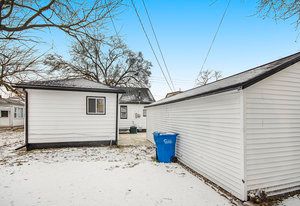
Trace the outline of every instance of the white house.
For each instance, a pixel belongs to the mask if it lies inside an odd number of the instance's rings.
[[[26,95],[26,109],[25,132],[25,142],[27,149],[50,147],[77,146],[102,145],[116,144],[118,139],[118,95],[123,92],[121,89],[108,87],[102,84],[83,79],[69,79],[65,80],[41,81],[34,81],[15,85],[16,88],[22,88]]]
[[[0,127],[10,127],[23,126],[24,124],[24,103],[17,98],[0,98]]]
[[[125,87],[120,88],[126,92],[120,96],[119,102],[120,106],[119,111],[120,111],[119,118],[119,126],[120,130],[128,130],[131,126],[135,126],[137,127],[139,131],[145,131],[146,129],[146,111],[144,107],[145,106],[155,102],[155,100],[152,94],[148,88],[141,88]]]
[[[159,101],[147,106],[147,138],[153,141],[152,133],[155,131],[180,133],[175,151],[179,161],[223,188],[242,200],[246,200],[249,193],[260,189],[264,191],[270,196],[298,190],[300,189],[300,52],[292,55],[200,87],[195,88]]]

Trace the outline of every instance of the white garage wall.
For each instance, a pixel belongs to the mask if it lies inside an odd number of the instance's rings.
[[[43,90],[28,90],[29,104],[28,112],[29,118],[28,123],[29,143],[67,142],[70,141],[92,141],[115,140],[116,122],[116,94],[107,93],[85,92],[65,91]],[[86,96],[101,96],[106,97],[106,115],[86,115]]]
[[[272,194],[276,194],[298,189],[300,189],[300,64],[298,63],[250,87],[245,90],[246,114],[246,140],[247,144],[246,149],[246,153],[247,183],[250,190],[263,189]]]
[[[122,129],[129,129],[131,125],[132,126],[134,125],[138,127],[138,129],[146,129],[146,117],[143,117],[143,111],[145,104],[120,104],[119,107],[119,128]],[[122,105],[127,106],[128,116],[127,114],[127,119],[120,119],[120,106],[124,106]],[[135,113],[140,114],[140,118],[136,118],[136,117]]]
[[[241,199],[245,199],[245,188],[243,183],[244,175],[244,169],[243,135],[242,120],[243,122],[242,101],[242,92],[233,91],[225,93],[183,101],[175,103],[147,108],[147,138],[153,142],[152,132],[156,131],[165,132],[175,132],[180,134],[177,144],[176,153],[179,160],[188,166],[206,177]]]

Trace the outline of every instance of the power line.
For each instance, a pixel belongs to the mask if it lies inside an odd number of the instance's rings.
[[[140,24],[149,44],[152,51],[158,64],[160,69],[167,84],[172,92],[173,92],[173,90],[168,81],[161,65],[156,54],[152,45],[149,37],[146,31],[140,16],[136,7],[133,1],[134,0],[131,0],[131,3],[139,20]]]
[[[156,33],[154,29],[154,27],[151,20],[146,4],[145,4],[144,0],[142,0],[143,5],[147,15],[150,25],[156,41],[157,47],[158,45],[159,51],[161,56],[165,67],[170,81],[174,90],[175,92],[176,90],[173,82],[167,65],[163,54],[161,48],[161,47],[158,40]]]
[[[229,0],[227,5],[225,9],[221,19],[218,26],[213,38],[207,53],[203,63],[201,67],[200,71],[198,75],[199,78],[200,74],[202,71],[206,62],[211,51],[213,45],[216,39],[218,33],[222,24],[228,9],[231,2],[231,0]]]
[[[113,28],[115,32],[117,37],[119,38],[119,34],[118,33],[113,19],[111,13],[110,9],[108,7],[108,14],[113,26]],[[105,0],[105,4],[107,5],[107,1]]]

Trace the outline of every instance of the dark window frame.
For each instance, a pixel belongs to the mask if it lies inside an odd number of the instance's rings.
[[[147,110],[145,109],[143,109],[143,117],[147,117]]]
[[[0,113],[1,113],[0,116],[2,118],[8,118],[9,116],[9,111],[7,110],[1,110]],[[2,116],[2,112],[6,112],[7,114],[7,116]]]
[[[86,115],[106,115],[106,97],[102,96],[86,96]],[[103,99],[104,101],[104,112],[102,113],[97,113],[97,107],[96,108],[96,112],[94,113],[90,113],[89,110],[89,102],[88,100],[90,99]],[[97,101],[96,104],[97,105]]]
[[[128,106],[126,105],[120,105],[120,114],[120,119],[128,119]],[[126,108],[126,118],[123,118],[121,114],[122,114],[122,110],[121,112],[122,109],[121,108],[124,107]]]

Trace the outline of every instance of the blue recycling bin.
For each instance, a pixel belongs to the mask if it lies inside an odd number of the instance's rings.
[[[159,162],[168,163],[172,162],[175,156],[175,149],[176,141],[178,134],[176,133],[164,133],[154,132],[153,134],[155,143],[156,145],[156,151],[157,159]]]

